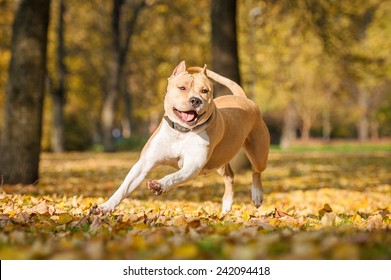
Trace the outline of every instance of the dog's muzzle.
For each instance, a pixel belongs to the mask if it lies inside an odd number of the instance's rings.
[[[200,116],[199,112],[202,110],[203,102],[200,98],[194,96],[190,98],[188,102],[192,109],[184,111],[178,109],[174,107],[173,110],[174,114],[183,122],[191,126],[196,124],[198,122],[199,118],[202,114]]]
[[[190,105],[194,108],[196,108],[200,107],[203,103],[201,99],[197,97],[191,97],[189,100]]]

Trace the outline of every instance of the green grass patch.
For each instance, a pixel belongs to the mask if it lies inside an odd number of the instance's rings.
[[[344,153],[363,152],[391,152],[391,142],[378,142],[368,143],[350,142],[346,142],[339,143],[339,142],[327,144],[315,143],[307,143],[309,144],[299,143],[295,144],[290,147],[286,149],[281,149],[280,145],[272,145],[271,148],[272,151],[287,152],[295,152],[299,153],[304,152],[340,152]]]

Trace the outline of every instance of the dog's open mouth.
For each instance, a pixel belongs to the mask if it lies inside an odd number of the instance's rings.
[[[198,115],[199,116],[196,111],[192,110],[188,111],[180,111],[175,108],[173,110],[175,114],[179,119],[185,123],[190,125],[195,124],[195,123],[198,119]]]

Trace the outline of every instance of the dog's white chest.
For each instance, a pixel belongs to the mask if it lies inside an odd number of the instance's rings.
[[[205,162],[208,153],[209,141],[209,137],[205,131],[192,131],[184,133],[174,130],[165,123],[163,123],[161,129],[151,143],[149,148],[153,150],[156,157],[161,158],[166,162],[171,162],[175,161],[180,169],[182,167],[185,159],[199,160]]]

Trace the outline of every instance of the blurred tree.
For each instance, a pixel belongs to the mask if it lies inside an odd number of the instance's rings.
[[[339,137],[353,138],[359,135],[360,119],[365,125],[363,131],[373,139],[391,135],[391,96],[390,92],[391,66],[391,1],[369,0],[346,1],[250,0],[237,0],[236,6],[237,41],[239,48],[241,83],[250,97],[259,105],[273,134],[272,139],[274,143],[290,143],[300,134],[302,138],[322,136],[326,140]],[[143,9],[134,28],[119,82],[119,92],[114,102],[113,127],[125,137],[132,131],[132,136],[148,136],[156,127],[163,113],[161,104],[167,77],[178,62],[185,59],[188,65],[207,65],[216,70],[212,57],[211,39],[212,0],[194,2],[181,0],[173,2],[169,0],[149,1],[145,3],[155,3],[149,9]],[[66,0],[66,6],[64,38],[66,55],[62,60],[67,72],[65,83],[67,101],[64,107],[65,139],[66,149],[87,149],[95,142],[94,149],[102,150],[102,114],[109,78],[112,72],[109,66],[113,50],[112,35],[113,1],[91,0]],[[20,1],[0,0],[0,112],[3,108],[10,55],[10,42],[14,12]],[[57,87],[59,75],[57,69],[59,0],[53,1],[48,50],[48,72],[52,78],[52,86]],[[126,25],[133,17],[135,8],[142,0],[123,0],[120,13],[119,29],[122,44],[126,41]],[[54,102],[45,102],[44,143],[46,149],[50,149]],[[225,70],[234,68],[227,66],[219,72],[225,75]],[[218,18],[219,28],[223,27],[223,21]],[[288,134],[292,140],[283,142]],[[227,45],[227,40],[221,40],[222,45]],[[224,2],[225,8],[229,6],[228,2]],[[115,144],[124,139],[118,138]]]
[[[64,0],[60,0],[58,4],[58,11],[57,36],[56,66],[56,71],[57,81],[48,73],[49,82],[52,99],[53,103],[53,113],[51,137],[51,150],[56,153],[64,152],[65,148],[65,144],[64,131],[65,127],[64,114],[64,108],[66,101],[66,97],[65,78],[67,70],[64,62],[65,56],[64,31],[64,23],[65,5]]]
[[[239,60],[238,56],[237,45],[236,16],[236,0],[212,0],[211,14],[212,34],[212,50],[213,70],[222,75],[240,84]],[[214,91],[215,97],[222,95],[231,94],[229,90],[222,85],[216,84]]]
[[[10,58],[11,55],[10,48],[12,32],[12,24],[17,4],[15,1],[7,0],[0,0],[0,8],[1,12],[0,21],[0,79],[0,138],[1,140],[2,124],[3,110],[4,108],[5,86],[7,82],[8,76],[7,72]]]
[[[65,63],[67,67],[66,85],[67,95],[65,110],[65,146],[66,150],[84,150],[91,147],[93,143],[98,144],[102,142],[100,126],[100,118],[102,107],[102,98],[107,88],[108,63],[111,51],[111,34],[110,23],[112,6],[110,1],[103,1],[87,0],[82,2],[75,0],[66,0],[66,18],[65,18],[66,30],[64,33],[66,45],[66,52]],[[56,47],[57,43],[55,25],[52,25],[51,40],[49,47],[51,47],[51,60],[48,65],[52,73],[56,73],[55,58],[56,60]],[[47,127],[49,122],[52,120],[47,120]]]
[[[324,44],[325,51],[339,66],[338,72],[340,73],[343,80],[343,84],[350,92],[356,106],[351,106],[356,117],[358,137],[360,141],[367,141],[369,137],[370,127],[370,117],[377,108],[371,107],[371,100],[376,99],[374,84],[378,84],[380,80],[386,78],[384,66],[385,58],[372,50],[367,49],[366,45],[371,44],[370,40],[382,40],[385,45],[390,45],[378,33],[375,38],[370,38],[370,31],[376,22],[382,21],[382,17],[390,17],[390,5],[387,1],[375,0],[366,1],[361,0],[353,2],[340,2],[320,1],[314,4],[307,1],[306,6],[313,24]],[[378,80],[377,82],[373,83],[374,80]]]
[[[112,34],[111,57],[109,64],[109,67],[107,83],[107,90],[104,97],[102,110],[101,121],[103,137],[103,144],[105,152],[111,152],[114,150],[112,133],[114,128],[116,104],[118,97],[126,93],[123,93],[126,88],[124,72],[124,66],[126,62],[132,36],[134,32],[137,20],[143,8],[146,7],[146,0],[130,2],[134,5],[132,16],[129,18],[125,18],[126,22],[122,24],[121,19],[123,15],[121,12],[126,0],[113,0],[112,25]]]
[[[296,135],[295,123],[301,126],[302,138],[308,138],[313,126],[323,134],[323,138],[327,141],[333,136],[354,137],[355,131],[346,127],[353,127],[356,122],[358,134],[367,135],[370,127],[371,134],[376,135],[376,124],[385,114],[378,114],[380,106],[379,100],[386,100],[385,94],[390,88],[386,86],[390,76],[390,56],[385,50],[391,47],[390,40],[390,2],[377,0],[353,2],[331,1],[253,1],[241,1],[244,8],[240,18],[247,16],[254,10],[258,11],[257,16],[252,21],[253,26],[249,26],[251,21],[241,21],[241,34],[245,33],[249,37],[256,37],[247,40],[248,44],[242,47],[244,85],[254,77],[257,77],[254,97],[266,113],[266,118],[278,119],[283,124],[281,142],[287,143],[285,135]],[[255,51],[251,51],[247,45],[251,46],[250,42],[256,42]],[[300,118],[300,122],[293,121],[296,112]],[[247,38],[240,37],[241,41]]]
[[[20,2],[14,21],[13,28],[11,51],[12,55],[9,68],[9,77],[6,95],[5,117],[0,152],[0,171],[6,184],[34,184],[38,178],[42,121],[42,112],[46,63],[46,49],[49,14],[50,0],[43,0],[31,1],[25,0]]]

